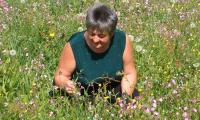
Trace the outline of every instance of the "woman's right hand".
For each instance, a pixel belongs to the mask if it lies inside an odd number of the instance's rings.
[[[75,91],[76,91],[74,82],[71,80],[67,80],[65,83],[64,88],[67,93],[71,95],[75,93]]]

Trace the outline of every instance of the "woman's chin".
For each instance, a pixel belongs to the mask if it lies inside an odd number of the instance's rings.
[[[106,51],[107,50],[102,47],[96,47],[93,49],[95,53],[102,53]]]

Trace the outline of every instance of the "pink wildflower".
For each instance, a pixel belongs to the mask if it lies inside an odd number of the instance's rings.
[[[189,117],[188,116],[188,113],[186,112],[185,112],[181,115],[185,118]]]
[[[151,112],[149,108],[146,108],[145,111],[146,113],[150,113]]]
[[[8,13],[10,9],[7,2],[4,0],[0,0],[0,7],[2,7],[4,12],[7,13]]]

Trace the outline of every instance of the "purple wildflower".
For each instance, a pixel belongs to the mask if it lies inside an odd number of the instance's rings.
[[[120,100],[119,105],[121,108],[125,106],[124,105],[123,101],[121,101]]]
[[[193,108],[192,111],[193,112],[197,113],[197,109]]]
[[[131,107],[131,109],[135,109],[137,107],[136,104],[132,104]]]
[[[154,103],[153,102],[152,107],[156,108],[158,106],[156,105],[158,104]]]
[[[171,80],[171,83],[175,85],[176,84],[176,80],[172,79],[174,80]]]

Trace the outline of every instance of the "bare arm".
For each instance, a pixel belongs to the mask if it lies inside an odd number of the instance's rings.
[[[122,93],[126,93],[131,96],[134,90],[137,80],[137,72],[136,72],[134,60],[132,52],[133,52],[132,44],[129,37],[127,35],[126,37],[126,44],[123,56],[123,64],[124,74],[121,84],[122,89]]]
[[[75,69],[76,65],[76,64],[73,53],[71,47],[69,43],[67,43],[64,48],[61,54],[61,55],[58,67],[54,77],[55,82],[56,86],[60,87],[58,88],[63,88],[66,92],[70,94],[74,93],[75,87],[72,81],[71,80],[71,76]]]

